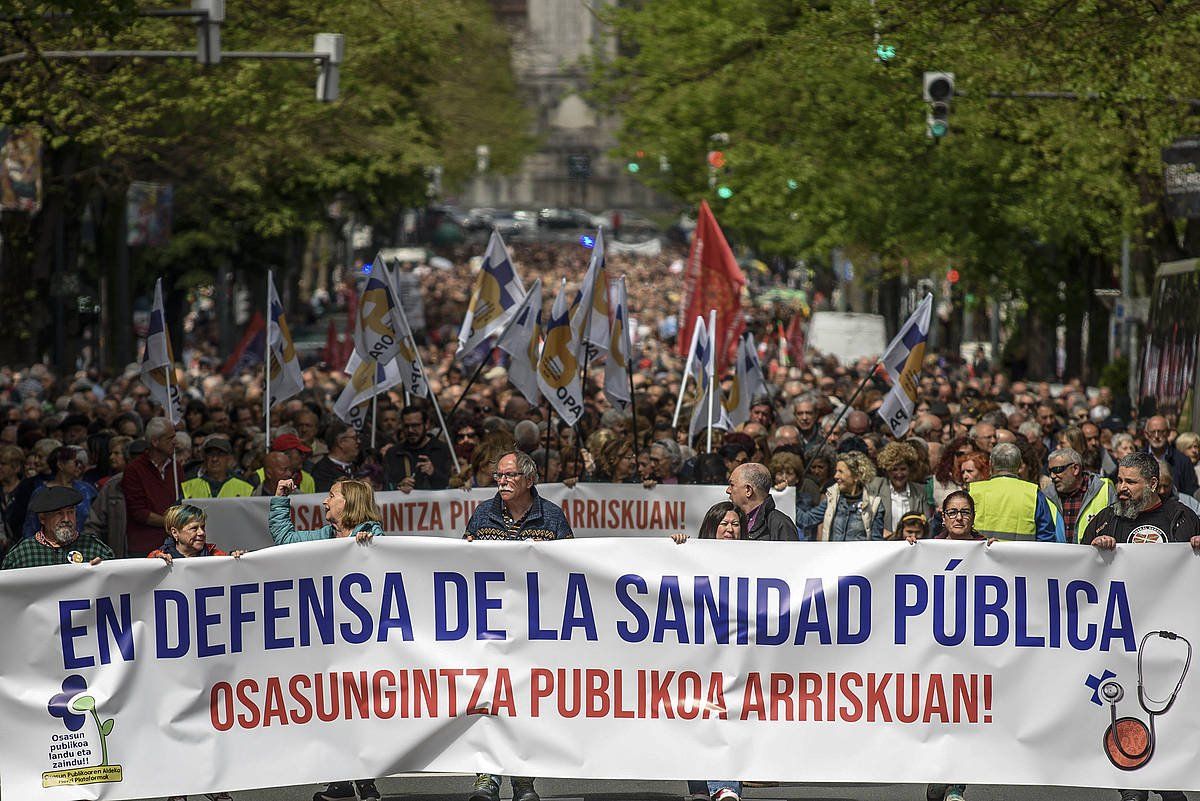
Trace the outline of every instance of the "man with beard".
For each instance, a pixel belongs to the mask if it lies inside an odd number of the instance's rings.
[[[82,495],[72,487],[56,486],[45,490],[32,500],[28,509],[38,517],[39,528],[33,537],[24,539],[10,550],[3,561],[2,568],[9,569],[86,562],[93,565],[114,557],[113,550],[94,536],[79,533],[76,527],[76,507],[82,500]]]
[[[449,449],[444,442],[431,436],[429,432],[429,416],[423,407],[411,405],[401,409],[400,443],[388,449],[384,458],[385,480],[388,486],[405,490],[415,489],[424,490],[444,489],[448,487],[452,466]]]
[[[1194,548],[1200,549],[1200,520],[1195,513],[1172,498],[1163,499],[1158,495],[1159,467],[1157,460],[1149,453],[1135,452],[1121,459],[1118,466],[1116,503],[1097,514],[1088,525],[1082,542],[1106,550],[1111,550],[1117,543],[1147,543],[1190,542]]]
[[[1080,427],[1084,437],[1086,449],[1082,456],[1085,469],[1103,476],[1114,474],[1117,469],[1116,463],[1108,451],[1101,443],[1101,430],[1095,422],[1088,421],[1083,423]]]
[[[1157,491],[1160,473],[1159,462],[1147,452],[1136,452],[1123,457],[1118,464],[1116,502],[1092,519],[1082,541],[1103,550],[1113,550],[1118,543],[1190,543],[1193,549],[1200,549],[1200,520],[1195,513],[1172,498],[1161,498]],[[1150,790],[1120,789],[1120,801],[1148,801]],[[1177,791],[1158,791],[1165,801],[1186,801],[1186,795]]]

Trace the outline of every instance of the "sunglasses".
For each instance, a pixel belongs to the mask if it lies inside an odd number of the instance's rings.
[[[1071,464],[1062,465],[1053,467],[1049,467],[1048,470],[1051,475],[1059,475],[1075,465]]]

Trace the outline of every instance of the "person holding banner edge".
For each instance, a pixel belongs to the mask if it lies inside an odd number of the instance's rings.
[[[942,513],[944,521],[943,533],[939,538],[945,539],[981,541],[990,546],[996,540],[987,538],[974,528],[975,506],[972,497],[968,491],[960,489],[949,493],[943,502]],[[928,784],[926,792],[927,801],[965,801],[966,784]],[[904,537],[910,545],[916,544],[920,538],[912,533]]]
[[[369,544],[374,536],[383,536],[381,517],[371,485],[367,482],[355,479],[340,479],[334,482],[322,504],[327,523],[323,528],[312,530],[297,530],[292,523],[290,509],[290,495],[297,487],[292,479],[279,480],[275,497],[271,497],[268,520],[269,530],[275,545],[353,537],[359,545]],[[325,790],[315,793],[312,801],[344,801],[355,798],[355,787],[360,801],[376,801],[381,798],[373,778],[353,781],[331,781]]]
[[[574,538],[574,534],[561,508],[541,497],[534,488],[537,478],[537,464],[531,456],[519,451],[504,454],[497,462],[493,476],[499,489],[494,498],[479,505],[472,514],[463,536],[469,542],[481,540],[526,541],[549,541]],[[467,801],[499,801],[501,775],[478,773]],[[513,801],[541,801],[534,787],[535,777],[510,776],[513,792]]]

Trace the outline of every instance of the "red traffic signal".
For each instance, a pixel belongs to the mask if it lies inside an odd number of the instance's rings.
[[[956,284],[960,279],[960,272],[953,268],[950,268],[946,275],[946,280],[951,284]]]
[[[708,152],[707,159],[708,164],[715,169],[720,169],[724,167],[726,163],[724,151],[715,150]]]

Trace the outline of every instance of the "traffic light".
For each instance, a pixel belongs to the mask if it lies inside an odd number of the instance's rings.
[[[338,99],[339,93],[339,73],[344,54],[344,35],[337,33],[319,33],[315,35],[314,52],[320,59],[319,70],[316,87],[317,99],[322,102],[332,102]]]
[[[727,185],[721,185],[717,188],[717,192],[718,197],[724,200],[730,199],[734,193],[732,188]]]
[[[929,107],[927,114],[927,135],[931,138],[937,140],[947,135],[949,131],[949,117],[951,100],[954,94],[954,74],[943,72],[925,72],[923,96]]]
[[[874,52],[876,61],[886,66],[896,58],[896,51],[894,46],[880,41],[875,47]]]
[[[191,8],[197,17],[197,63],[205,65],[219,64],[221,60],[221,43],[220,32],[225,16],[225,0],[192,0]]]

